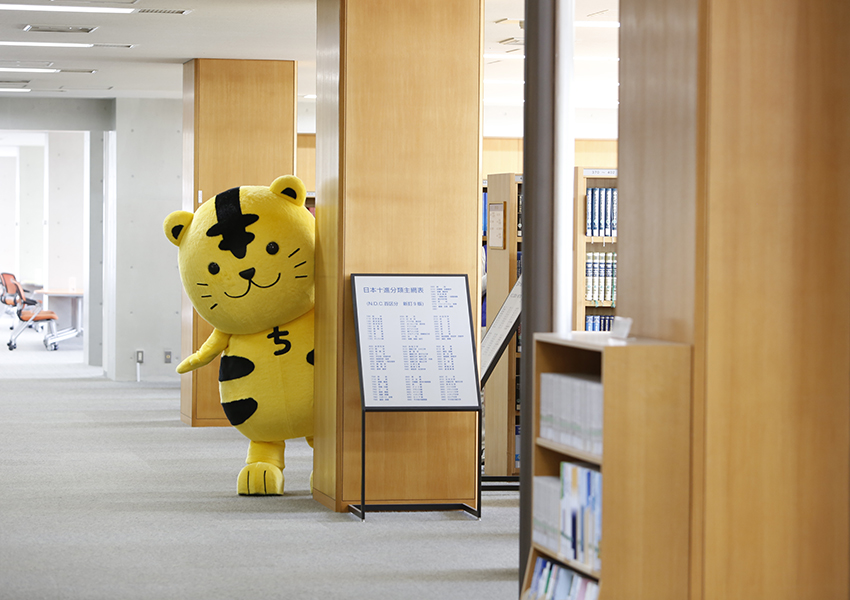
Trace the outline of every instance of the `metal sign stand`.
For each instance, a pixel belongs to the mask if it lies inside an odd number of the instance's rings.
[[[435,511],[462,510],[477,518],[481,519],[481,501],[482,479],[480,464],[483,425],[475,348],[467,277],[463,275],[386,275],[352,274],[351,278],[357,337],[358,362],[361,388],[361,493],[360,504],[349,504],[348,510],[365,522],[366,512],[407,511]],[[474,463],[476,477],[475,506],[463,503],[366,504],[366,413],[372,412],[476,412],[477,420]],[[448,374],[458,386],[457,395],[442,397],[417,398],[415,403],[403,398],[401,392],[387,393],[383,396],[368,384],[365,372],[370,369],[369,352],[363,349],[370,325],[380,321],[381,347],[400,345],[397,339],[384,339],[383,319],[384,315],[403,319],[410,315],[398,307],[397,298],[402,298],[402,306],[409,306],[409,312],[423,318],[419,323],[425,325],[424,316],[433,314],[435,331],[428,333],[437,339],[437,319],[443,319],[453,334],[440,338],[444,346],[451,346],[452,364],[458,363],[460,369],[446,368],[442,372]],[[385,377],[387,388],[399,389],[397,367],[387,370],[370,371],[372,377]],[[395,333],[387,328],[387,338],[391,338]],[[362,332],[361,320],[369,321]],[[466,331],[465,335],[458,335],[461,329]],[[465,292],[465,297],[461,299],[461,290]],[[398,365],[404,362],[398,357]],[[426,344],[420,339],[417,344]]]

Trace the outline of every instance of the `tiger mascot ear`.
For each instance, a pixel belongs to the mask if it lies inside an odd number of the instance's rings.
[[[181,210],[173,212],[167,216],[163,224],[164,231],[166,236],[174,245],[179,246],[188,227],[192,222],[194,217],[193,213]]]
[[[304,183],[297,177],[293,175],[287,175],[275,179],[270,186],[270,190],[276,195],[286,199],[294,204],[298,206],[304,206],[306,199],[306,189]]]

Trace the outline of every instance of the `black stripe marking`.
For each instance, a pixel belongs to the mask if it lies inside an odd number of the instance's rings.
[[[219,244],[219,249],[230,252],[237,258],[241,259],[245,257],[248,245],[254,240],[255,235],[247,231],[246,227],[259,219],[258,215],[249,213],[243,214],[241,209],[240,196],[240,188],[236,187],[219,194],[215,197],[215,204],[217,223],[208,229],[206,235],[210,237],[223,236]]]
[[[173,227],[171,231],[172,237],[176,240],[178,239],[184,227],[185,226],[181,224],[174,227]]]
[[[297,199],[297,195],[296,191],[291,188],[288,187],[283,190],[282,193],[294,199]]]
[[[295,249],[289,256],[288,254],[288,258],[290,258],[300,250],[300,248]]]
[[[311,350],[307,355],[306,359],[307,361],[310,365],[314,365],[314,350]]]
[[[294,266],[293,268],[297,268],[306,264],[306,261],[304,261]]]
[[[246,376],[253,372],[255,365],[251,360],[240,356],[231,356],[225,355],[221,357],[219,379],[220,382],[235,380]]]
[[[222,403],[222,407],[229,422],[234,426],[240,425],[252,416],[257,411],[258,403],[252,398],[247,398],[225,403]]]

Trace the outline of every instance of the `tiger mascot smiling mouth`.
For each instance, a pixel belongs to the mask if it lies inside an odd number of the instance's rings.
[[[277,178],[270,186],[244,186],[224,191],[200,206],[196,212],[174,211],[164,221],[165,236],[178,247],[178,263],[183,286],[197,312],[215,328],[199,350],[178,364],[177,373],[186,373],[206,365],[222,353],[219,382],[222,407],[230,423],[250,440],[246,464],[237,477],[237,491],[243,495],[282,495],[285,440],[305,437],[312,448],[313,438],[313,392],[315,219],[305,207],[306,191],[302,180],[290,175]]]

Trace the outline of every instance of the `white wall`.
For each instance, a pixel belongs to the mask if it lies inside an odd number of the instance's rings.
[[[18,163],[17,150],[13,156],[0,156],[0,271],[16,274],[17,269],[18,255],[16,247],[16,219],[18,188],[17,179]]]
[[[136,378],[135,350],[145,351],[145,362],[141,369],[142,379],[179,379],[174,370],[180,359],[181,311],[182,288],[179,277],[176,248],[165,239],[162,227],[164,218],[182,205],[182,100],[117,99],[115,110],[115,193],[107,195],[105,221],[108,227],[114,226],[114,238],[107,237],[105,283],[107,304],[114,296],[114,307],[106,306],[105,343],[114,357],[114,365],[107,361],[107,376],[116,380],[132,380]],[[164,364],[164,350],[172,351],[173,363]]]
[[[46,288],[55,289],[85,290],[87,286],[85,279],[86,241],[83,232],[87,216],[84,212],[88,190],[87,166],[88,158],[87,132],[49,132],[47,147],[47,195],[45,199],[44,252],[44,262],[45,276],[41,282]],[[71,327],[71,298],[49,297],[44,300],[46,308],[57,312],[59,329]]]
[[[19,206],[18,225],[19,281],[42,283],[44,279],[44,215],[46,162],[44,146],[22,146],[19,150]]]

